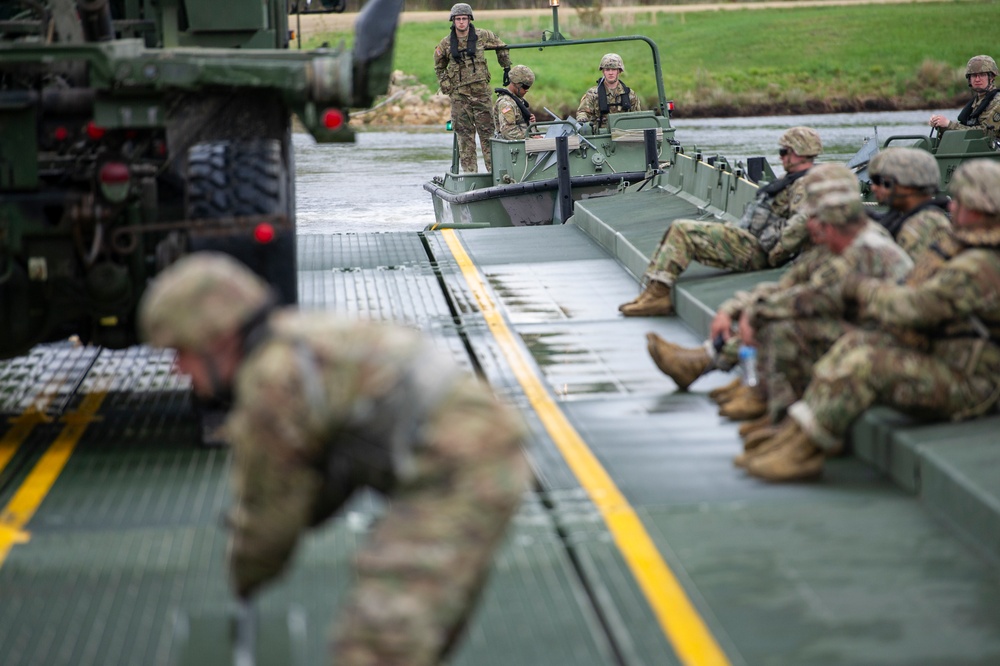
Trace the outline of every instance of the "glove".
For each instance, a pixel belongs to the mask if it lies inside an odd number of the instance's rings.
[[[510,84],[509,74],[510,72],[510,68],[508,67],[509,68],[504,68],[503,73],[503,85],[506,85],[505,86]]]

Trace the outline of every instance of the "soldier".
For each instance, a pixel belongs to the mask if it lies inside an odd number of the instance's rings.
[[[496,49],[498,63],[505,69],[504,84],[508,83],[507,76],[511,63],[506,44],[491,31],[483,29],[477,30],[471,24],[474,19],[471,7],[465,3],[458,3],[452,7],[450,15],[452,26],[450,35],[442,39],[435,50],[435,69],[442,92],[450,97],[453,126],[458,141],[461,169],[465,172],[478,172],[474,139],[478,133],[487,172],[492,168],[490,141],[494,130],[492,111],[491,77],[485,57],[485,49]]]
[[[914,265],[906,253],[890,239],[886,231],[864,214],[857,179],[849,169],[837,163],[818,166],[804,178],[809,231],[815,245],[794,262],[778,283],[764,284],[725,303],[713,321],[712,331],[715,335],[736,340],[731,334],[733,320],[738,320],[742,343],[759,346],[761,391],[747,393],[724,404],[722,415],[744,420],[768,414],[756,425],[761,428],[781,420],[788,406],[800,396],[808,382],[811,367],[839,337],[857,323],[840,296],[840,287],[847,275],[859,274],[897,281],[903,279]],[[707,343],[703,348],[684,349],[649,333],[649,352],[660,369],[684,387],[717,365],[713,345]],[[727,343],[727,357],[718,364],[729,368],[734,364],[732,343]],[[741,434],[748,434],[759,428],[747,427]]]
[[[495,106],[496,133],[499,138],[511,140],[522,140],[526,138],[528,126],[535,121],[535,115],[531,112],[529,104],[524,98],[525,93],[534,84],[535,77],[531,69],[523,65],[517,65],[510,70],[509,77],[510,83],[504,88],[496,88],[497,98]]]
[[[873,193],[878,201],[889,206],[890,211],[879,220],[892,235],[894,240],[915,260],[927,249],[943,240],[949,233],[951,225],[946,213],[947,199],[943,197],[936,197],[940,178],[940,171],[936,160],[930,153],[916,148],[894,147],[878,153],[869,163],[869,173]]]
[[[644,276],[647,286],[637,298],[620,306],[619,310],[626,316],[643,316],[666,315],[673,313],[671,289],[678,277],[693,260],[710,266],[738,271],[752,271],[787,262],[799,248],[791,247],[772,263],[769,256],[779,245],[784,227],[801,208],[804,197],[803,187],[799,181],[809,170],[823,148],[817,131],[807,127],[793,127],[783,133],[779,140],[779,155],[786,172],[785,176],[760,189],[756,201],[748,207],[740,221],[734,224],[710,221],[676,220],[667,230],[651,259]]]
[[[241,264],[225,255],[202,252],[182,259],[155,279],[140,305],[140,326],[151,345],[177,348],[177,369],[190,375],[196,393],[206,397],[223,395],[232,389],[236,400],[224,428],[233,453],[232,485],[234,504],[226,520],[231,531],[227,553],[232,586],[239,597],[247,600],[287,567],[300,535],[333,515],[357,489],[369,486],[390,497],[389,508],[356,556],[356,585],[344,605],[333,642],[336,664],[437,664],[450,649],[471,612],[505,529],[524,492],[530,474],[520,448],[522,424],[495,400],[487,388],[413,330],[273,307],[269,287]]]
[[[597,85],[588,89],[581,99],[576,117],[580,123],[591,122],[595,133],[606,124],[608,114],[612,113],[642,110],[640,100],[634,91],[627,86],[619,78],[625,71],[621,56],[612,52],[603,56],[599,68],[604,75],[596,81]]]
[[[1000,72],[994,59],[987,55],[976,55],[967,62],[966,78],[974,96],[960,113],[957,120],[952,120],[940,115],[931,115],[929,124],[942,132],[955,129],[981,129],[996,147],[1000,141],[1000,98],[993,81]]]
[[[921,270],[919,263],[904,286],[858,276],[844,281],[843,297],[854,301],[860,315],[911,334],[905,340],[886,330],[854,331],[842,337],[814,367],[814,375],[802,399],[788,409],[789,416],[774,436],[761,444],[747,462],[748,473],[769,481],[783,481],[813,477],[821,473],[825,457],[842,450],[843,437],[856,417],[873,404],[884,404],[927,418],[962,420],[993,410],[1000,395],[1000,304],[996,298],[1000,290],[1000,164],[989,160],[973,160],[960,166],[950,183],[953,243],[946,258],[932,251],[923,256],[934,259],[932,270]]]

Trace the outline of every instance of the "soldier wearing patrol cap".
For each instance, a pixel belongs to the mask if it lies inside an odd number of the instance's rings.
[[[497,137],[509,140],[522,140],[526,138],[529,125],[535,122],[535,116],[524,96],[534,83],[535,77],[531,69],[524,65],[517,65],[512,68],[509,74],[509,84],[504,88],[496,88],[497,98],[494,110]]]
[[[356,581],[334,634],[333,657],[338,665],[401,664],[436,665],[453,646],[474,605],[504,531],[527,486],[529,471],[520,448],[524,427],[484,386],[414,330],[272,307],[274,301],[266,283],[226,254],[200,253],[181,259],[153,281],[140,306],[140,327],[152,345],[177,348],[177,369],[190,375],[196,393],[207,397],[233,390],[235,401],[223,431],[232,448],[232,507],[226,519],[230,534],[227,556],[232,587],[239,598],[249,598],[288,567],[300,536],[336,513],[354,491],[369,486],[391,498],[388,509],[356,556]]]
[[[870,162],[868,171],[871,182],[872,192],[878,202],[889,206],[889,211],[879,219],[896,241],[915,260],[927,249],[946,238],[951,228],[947,212],[948,198],[937,196],[940,177],[940,171],[936,159],[928,152],[920,149],[907,147],[891,147],[875,155]]]
[[[581,99],[575,119],[582,123],[591,122],[595,133],[603,127],[607,130],[606,123],[608,113],[615,113],[642,110],[638,96],[619,77],[626,72],[621,56],[615,53],[608,53],[603,56],[599,66],[603,76],[596,81],[597,85],[588,89]]]
[[[1000,292],[1000,163],[990,160],[974,160],[961,165],[950,182],[953,245],[943,259],[936,251],[923,254],[932,264],[931,270],[921,268],[922,257],[904,285],[858,276],[846,278],[842,294],[856,306],[859,316],[872,320],[880,328],[852,331],[839,340],[814,367],[813,376],[801,400],[792,405],[778,432],[758,447],[759,453],[746,461],[749,474],[771,481],[787,481],[820,475],[825,457],[841,451],[848,428],[863,411],[875,404],[887,405],[926,419],[964,420],[992,411],[1000,398],[1000,306],[995,295]]]
[[[471,6],[465,3],[457,3],[452,7],[449,19],[452,23],[451,33],[436,46],[434,57],[435,69],[442,93],[450,96],[453,128],[456,135],[462,172],[474,172],[478,171],[474,138],[478,134],[487,171],[492,169],[490,140],[494,131],[494,121],[492,113],[492,91],[489,83],[491,79],[484,50],[495,49],[498,62],[505,72],[504,85],[508,84],[507,73],[511,67],[509,52],[504,42],[495,34],[488,30],[475,28],[472,24],[474,19]]]
[[[739,344],[757,345],[760,387],[735,394],[723,404],[722,415],[740,420],[768,416],[755,425],[762,427],[775,424],[806,387],[813,363],[845,332],[857,323],[840,296],[840,286],[846,276],[855,273],[895,280],[905,278],[913,262],[878,223],[869,220],[863,211],[857,177],[843,164],[823,164],[812,169],[802,180],[806,193],[804,208],[813,246],[797,258],[777,282],[760,284],[750,292],[742,292],[722,305],[712,325],[713,338],[717,336],[724,342],[718,351],[709,340],[701,348],[685,349],[649,334],[649,352],[660,369],[684,386],[711,369],[730,369],[736,362],[736,350]],[[748,426],[740,433],[747,435],[758,428]],[[739,321],[736,332],[732,323]]]
[[[808,238],[805,226],[805,217],[800,210],[805,195],[800,181],[822,150],[821,138],[813,128],[792,126],[779,137],[779,155],[786,172],[784,176],[761,188],[755,201],[748,205],[741,220],[734,224],[681,219],[675,220],[667,230],[652,256],[643,278],[647,285],[637,298],[618,307],[624,316],[645,316],[673,314],[671,290],[676,280],[692,261],[715,267],[739,271],[751,271],[784,264],[799,251]]]
[[[1000,96],[994,82],[1000,71],[994,59],[987,55],[976,55],[967,62],[966,77],[973,94],[972,98],[959,114],[957,120],[952,120],[940,115],[932,115],[929,124],[941,131],[960,129],[981,129],[993,142],[994,147],[1000,146]]]

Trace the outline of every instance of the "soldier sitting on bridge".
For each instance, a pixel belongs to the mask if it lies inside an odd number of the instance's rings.
[[[886,405],[926,418],[961,420],[988,413],[1000,398],[1000,240],[1000,162],[976,159],[960,166],[950,183],[953,232],[948,247],[925,253],[904,285],[855,275],[845,279],[843,297],[853,302],[860,316],[876,321],[881,330],[856,330],[842,337],[816,365],[803,398],[789,407],[787,417],[774,435],[762,442],[746,460],[748,473],[768,481],[787,481],[820,475],[826,457],[842,451],[844,436],[857,417],[874,404]]]
[[[647,286],[637,298],[620,306],[619,310],[626,316],[670,315],[674,312],[671,290],[676,280],[693,260],[710,266],[738,271],[752,271],[787,262],[799,248],[794,245],[788,247],[781,237],[786,227],[803,226],[805,217],[799,213],[805,195],[800,180],[809,170],[823,148],[817,131],[807,127],[793,127],[784,132],[779,139],[779,155],[786,174],[774,182],[761,188],[756,201],[748,207],[738,223],[723,223],[716,221],[675,220],[667,230],[653,254],[644,276]],[[797,212],[800,219],[798,223],[789,221]],[[804,233],[800,241],[805,242],[807,237]]]

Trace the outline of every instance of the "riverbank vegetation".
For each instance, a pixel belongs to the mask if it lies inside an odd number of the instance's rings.
[[[577,39],[636,34],[649,37],[658,45],[667,100],[675,100],[677,117],[838,112],[865,110],[892,110],[961,106],[969,96],[963,68],[969,57],[981,53],[993,54],[1000,41],[1000,22],[992,20],[1000,10],[998,0],[958,2],[812,7],[785,6],[779,9],[744,9],[679,13],[666,7],[643,7],[631,13],[602,12],[588,3],[581,12],[562,7],[559,28],[564,37]],[[563,116],[574,111],[582,93],[596,81],[601,53],[614,50],[623,56],[627,70],[623,79],[640,94],[646,108],[657,103],[651,51],[645,42],[633,41],[608,44],[512,51],[512,61],[530,66],[538,78],[528,97],[534,109],[549,108]],[[426,87],[422,96],[427,99],[438,88],[433,68],[433,48],[447,32],[447,21],[405,23],[399,29],[395,66]],[[475,26],[495,31],[508,43],[537,42],[551,27],[551,16],[476,21]],[[348,34],[314,35],[305,46],[351,39]],[[500,86],[500,70],[490,56],[495,86]]]

